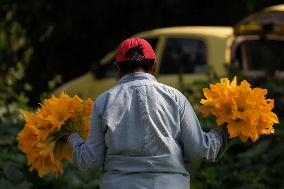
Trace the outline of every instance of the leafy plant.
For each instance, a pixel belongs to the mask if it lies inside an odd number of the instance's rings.
[[[26,37],[26,32],[14,18],[13,20],[15,7],[12,2],[11,4],[1,7],[0,28],[0,149],[0,184],[1,188],[13,189],[48,188],[68,188],[72,189],[89,188],[98,188],[100,170],[95,170],[91,172],[87,172],[83,173],[69,163],[65,162],[64,167],[65,172],[63,176],[59,176],[55,177],[50,175],[40,179],[35,171],[29,172],[26,156],[21,152],[19,150],[18,146],[17,135],[24,125],[23,119],[20,115],[19,110],[21,108],[33,110],[33,107],[28,106],[29,99],[26,95],[26,92],[33,90],[32,85],[22,80],[25,76],[26,67],[28,66],[33,50]],[[61,82],[61,77],[57,74],[48,84],[50,90],[54,88],[57,83]],[[41,94],[44,97],[50,95],[48,91]]]

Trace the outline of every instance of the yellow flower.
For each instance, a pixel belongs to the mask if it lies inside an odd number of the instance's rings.
[[[53,96],[50,98],[45,100],[39,109],[34,114],[21,109],[21,113],[22,113],[26,122],[22,131],[18,134],[19,148],[27,155],[28,163],[30,170],[36,169],[40,177],[50,173],[56,174],[63,173],[62,160],[65,159],[71,161],[72,155],[70,146],[61,140],[64,136],[71,131],[77,131],[83,139],[86,139],[89,129],[89,122],[93,101],[89,99],[84,101],[77,96],[72,98],[63,92],[57,97]]]
[[[210,84],[210,89],[207,88],[203,89],[204,95],[207,98],[201,100],[201,104],[203,104],[204,105],[200,107],[200,111],[203,115],[207,117],[211,114],[217,117],[217,125],[221,125],[228,122],[231,119],[233,111],[233,100],[231,96],[234,91],[236,87],[236,79],[235,77],[231,83],[227,78],[222,78],[220,83],[214,84],[216,85]]]
[[[276,114],[272,112],[274,105],[274,101],[270,99],[266,99],[265,96],[267,93],[267,89],[255,88],[252,89],[247,81],[242,81],[240,85],[237,85],[237,81],[236,76],[231,83],[227,78],[222,78],[219,83],[214,84],[210,84],[210,89],[207,88],[203,89],[204,94],[205,98],[200,101],[202,105],[200,108],[201,113],[206,117],[211,114],[215,116],[217,124],[218,125],[226,124],[228,129],[229,134],[230,138],[239,136],[242,141],[244,142],[250,139],[255,142],[259,137],[260,134],[269,134],[274,133],[273,124],[277,123],[279,122]]]

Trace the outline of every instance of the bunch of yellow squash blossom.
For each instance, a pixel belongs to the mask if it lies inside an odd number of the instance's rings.
[[[89,129],[89,121],[93,102],[89,99],[84,101],[77,96],[69,97],[66,93],[62,92],[58,97],[53,96],[50,98],[45,100],[39,109],[34,113],[23,110],[20,111],[23,115],[26,123],[23,129],[18,133],[19,148],[27,155],[28,163],[30,170],[37,169],[40,178],[49,173],[57,174],[62,172],[63,174],[62,161],[64,159],[71,161],[72,155],[70,147],[64,139],[69,133],[75,131],[79,133],[81,137],[85,139],[87,137]]]
[[[254,142],[258,139],[260,134],[271,134],[275,132],[272,124],[279,123],[278,118],[276,114],[272,112],[274,105],[274,99],[266,99],[267,90],[259,88],[251,88],[249,83],[245,80],[240,83],[238,86],[236,77],[231,81],[227,78],[222,78],[219,83],[214,84],[210,84],[210,89],[208,88],[203,89],[205,99],[202,99],[200,103],[202,104],[200,108],[200,112],[205,116],[214,115],[216,118],[217,125],[226,125],[228,130],[229,136],[231,138],[238,136],[244,142],[250,139]]]

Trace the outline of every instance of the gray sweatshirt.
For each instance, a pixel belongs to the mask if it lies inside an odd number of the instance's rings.
[[[221,129],[213,129],[207,133],[202,131],[197,117],[186,97],[177,90],[166,85],[160,83],[151,75],[147,73],[139,72],[125,75],[114,87],[100,95],[96,100],[91,117],[90,133],[85,143],[76,132],[69,136],[68,141],[73,150],[73,162],[82,170],[86,170],[102,167],[103,172],[101,176],[100,189],[107,189],[189,189],[189,170],[185,167],[184,160],[190,161],[195,158],[201,158],[214,161],[223,145],[224,134]]]

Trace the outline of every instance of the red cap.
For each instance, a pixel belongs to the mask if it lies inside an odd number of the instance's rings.
[[[140,38],[131,38],[124,40],[119,46],[118,51],[116,57],[116,63],[124,62],[128,61],[128,57],[125,55],[128,50],[132,48],[137,47],[141,48],[141,49],[143,53],[143,59],[146,60],[154,60],[156,63],[156,58],[155,53],[153,49],[149,43],[144,39]]]

